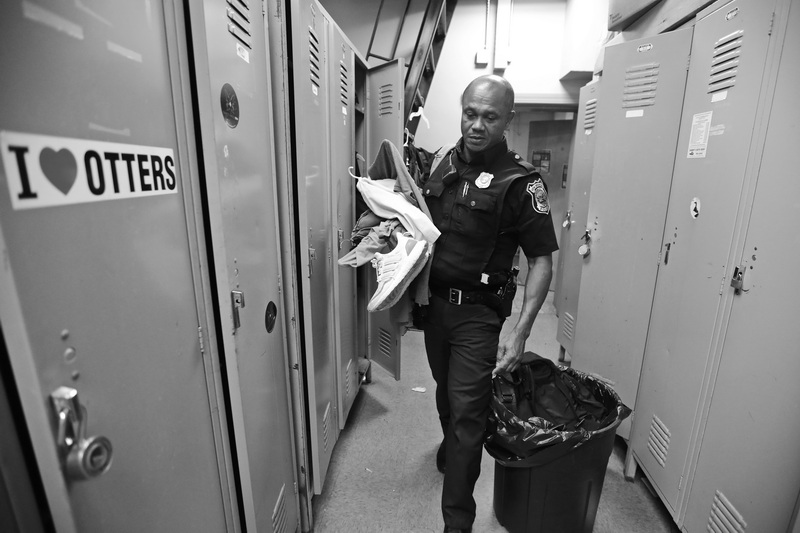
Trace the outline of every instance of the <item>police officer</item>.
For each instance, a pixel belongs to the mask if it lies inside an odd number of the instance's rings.
[[[462,94],[461,138],[453,148],[437,155],[435,167],[421,186],[434,223],[442,233],[435,244],[430,273],[431,297],[423,324],[427,356],[436,384],[436,402],[444,437],[437,454],[437,467],[444,472],[442,503],[445,531],[471,531],[476,507],[472,493],[480,471],[482,446],[490,405],[492,375],[514,370],[518,365],[534,321],[547,294],[552,275],[552,254],[557,245],[544,182],[532,166],[508,148],[504,133],[513,117],[514,93],[511,84],[502,77],[491,75],[473,79]],[[524,299],[518,322],[500,339],[501,325],[510,312],[510,304],[516,284],[511,272],[514,257],[520,245],[528,261],[528,273],[524,285]]]

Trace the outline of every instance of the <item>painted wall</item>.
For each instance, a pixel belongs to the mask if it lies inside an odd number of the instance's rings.
[[[510,31],[510,65],[503,71],[493,71],[493,60],[496,10],[497,2],[492,0],[489,16],[488,40],[486,37],[486,2],[481,0],[459,0],[454,12],[425,106],[425,114],[431,121],[431,128],[420,127],[417,131],[417,144],[430,149],[456,141],[460,136],[460,95],[470,81],[479,75],[495,73],[504,75],[514,86],[518,103],[558,104],[577,105],[578,90],[585,81],[561,83],[563,71],[563,52],[567,4],[565,0],[514,0]],[[479,68],[475,63],[476,52],[484,48],[484,41],[488,41],[489,65]]]

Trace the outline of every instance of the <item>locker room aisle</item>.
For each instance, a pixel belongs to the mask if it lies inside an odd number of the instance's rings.
[[[323,493],[313,498],[314,531],[319,533],[336,532],[441,532],[443,527],[440,505],[442,475],[435,468],[435,454],[441,439],[435,407],[434,383],[427,365],[421,332],[409,331],[402,337],[402,361],[401,380],[396,381],[383,369],[373,364],[372,382],[363,386],[355,401],[346,426],[336,444]],[[610,460],[594,529],[594,533],[674,533],[679,532],[661,502],[648,491],[638,474],[635,482],[628,482],[621,476],[626,444],[619,438]],[[473,530],[477,533],[506,532],[496,519],[492,510],[494,460],[484,451],[481,475],[476,486],[477,515]],[[557,361],[559,347],[556,338],[557,319],[551,291],[536,321],[526,349]],[[522,291],[518,291],[515,310],[519,309]],[[413,391],[419,387],[425,387],[425,392]]]

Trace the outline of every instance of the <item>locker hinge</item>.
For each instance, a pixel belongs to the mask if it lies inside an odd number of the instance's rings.
[[[203,330],[202,326],[198,326],[198,332],[199,346],[201,355],[204,355],[204,345]]]
[[[773,12],[770,20],[769,27],[768,35],[771,36],[773,32],[775,16],[776,15],[775,12]]]
[[[293,483],[294,489],[294,493],[297,494],[298,494],[298,486],[297,482],[295,482]]]
[[[680,480],[679,481],[678,490],[679,492],[682,488],[683,483],[684,479],[684,476],[681,476]]]

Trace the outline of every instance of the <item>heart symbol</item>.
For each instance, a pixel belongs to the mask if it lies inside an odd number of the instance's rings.
[[[65,195],[69,192],[75,181],[77,176],[77,163],[72,153],[66,149],[62,149],[57,152],[49,148],[44,148],[41,152],[39,158],[40,166],[46,178],[59,190]]]

